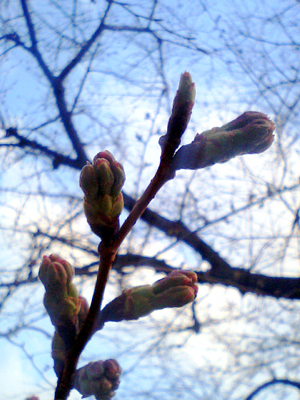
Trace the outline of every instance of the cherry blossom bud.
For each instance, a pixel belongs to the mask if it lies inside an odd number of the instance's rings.
[[[171,156],[175,153],[174,152],[179,145],[181,140],[181,138],[186,129],[191,117],[192,111],[194,105],[196,92],[195,89],[195,85],[192,80],[191,76],[187,71],[181,75],[180,80],[179,87],[173,102],[172,113],[170,118],[168,124],[167,134],[160,138],[159,143],[164,150]]]
[[[192,80],[191,76],[188,72],[184,72],[181,76],[178,90],[174,99],[172,111],[168,126],[168,131],[174,132],[174,136],[180,138],[184,132],[189,122],[191,115],[192,109],[194,104],[196,92],[195,91],[195,85]]]
[[[116,360],[110,359],[111,360],[92,362],[76,371],[73,380],[73,387],[76,389],[85,397],[94,395],[97,400],[106,400],[111,398],[115,395],[115,391],[118,387],[120,382],[121,368]]]
[[[44,256],[39,272],[39,277],[44,285],[47,292],[52,293],[55,298],[63,298],[67,296],[67,286],[73,277],[74,273],[74,270],[70,264],[64,260],[63,260],[57,255],[51,255],[50,257]]]
[[[226,162],[237,156],[247,154],[260,153],[268,149],[273,142],[274,138],[273,133],[276,127],[274,123],[264,114],[257,112],[248,111],[229,123],[219,128],[215,128],[196,135],[193,142],[180,148],[176,153],[173,160],[173,170],[186,169],[197,169],[204,168],[219,163]]]
[[[110,321],[133,320],[147,315],[155,310],[173,307],[181,307],[193,301],[197,294],[198,289],[196,285],[197,280],[197,276],[194,272],[188,271],[174,271],[166,277],[158,281],[152,285],[144,285],[124,290],[122,294],[106,306],[102,311],[100,318],[104,321]]]
[[[87,163],[83,168],[81,171],[80,180],[80,186],[86,196],[93,199],[96,199],[98,194],[98,184],[97,175],[94,166],[88,162]]]
[[[115,180],[115,178],[110,165],[109,161],[103,158],[99,158],[95,160],[95,167],[98,183],[98,189],[100,194],[104,196],[105,195],[109,195],[111,194],[111,190]]]
[[[93,164],[87,164],[82,170],[80,177],[80,185],[85,194],[84,203],[84,211],[88,222],[93,232],[103,239],[106,235],[116,233],[119,225],[119,216],[124,207],[124,203],[121,189],[125,180],[125,174],[122,165],[116,161],[110,152],[105,151],[97,154],[93,160]]]

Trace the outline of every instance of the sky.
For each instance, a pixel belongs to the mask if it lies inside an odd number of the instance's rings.
[[[197,98],[191,122],[182,143],[190,142],[196,133],[228,121],[247,109],[258,108],[273,118],[276,110],[283,122],[297,96],[297,85],[292,89],[280,80],[286,75],[286,82],[294,80],[293,69],[298,69],[297,51],[286,51],[289,35],[296,35],[296,10],[292,1],[235,2],[211,1],[174,2],[165,0],[157,16],[163,18],[182,34],[190,29],[202,47],[214,49],[219,55],[215,60],[181,48],[176,54],[170,43],[165,48],[165,73],[170,96],[159,107],[156,102],[164,83],[156,78],[155,72],[160,68],[158,54],[152,53],[154,44],[144,37],[139,41],[126,34],[118,42],[113,34],[108,34],[102,46],[101,62],[93,63],[94,73],[90,81],[86,83],[75,120],[77,128],[82,132],[90,157],[102,145],[114,150],[126,167],[127,178],[125,190],[136,195],[140,194],[151,177],[159,159],[157,140],[167,124],[168,115],[166,111],[176,90],[180,74],[186,70],[190,72],[196,84]],[[246,315],[253,305],[253,315],[260,318],[262,330],[281,328],[272,326],[270,315],[278,316],[289,305],[262,300],[258,305],[251,296],[242,297],[235,289],[225,290],[220,286],[211,290],[205,286],[199,295],[201,321],[205,322],[200,335],[191,335],[187,329],[161,340],[157,333],[182,327],[185,313],[191,316],[191,308],[176,312],[160,312],[136,323],[136,331],[132,330],[133,323],[122,324],[118,330],[111,323],[88,348],[84,361],[89,357],[118,356],[124,369],[124,380],[116,396],[117,400],[126,398],[127,391],[150,390],[154,380],[147,380],[151,361],[157,367],[150,372],[156,374],[155,389],[159,393],[164,393],[164,365],[153,349],[158,349],[172,367],[173,376],[178,377],[177,362],[192,361],[199,373],[210,376],[202,360],[214,359],[216,363],[216,378],[229,360],[227,344],[221,341],[221,332],[226,332],[234,344],[243,333],[256,334],[257,325],[235,324],[235,317]],[[7,125],[16,125],[33,140],[39,139],[54,149],[63,149],[67,155],[71,148],[68,139],[62,135],[59,122],[38,130],[30,129],[55,116],[52,99],[45,81],[30,58],[26,58],[20,49],[3,57],[0,81],[0,115]],[[203,190],[203,200],[194,202],[192,210],[185,216],[198,228],[198,205],[202,205],[208,218],[222,217],[225,210],[244,204],[250,188],[258,197],[266,191],[266,182],[277,184],[283,169],[276,171],[276,151],[271,149],[263,156],[251,156],[222,165],[197,173],[197,179],[191,181],[190,192]],[[54,201],[44,202],[2,193],[0,199],[1,227],[5,243],[1,245],[3,267],[8,271],[18,265],[18,260],[28,248],[16,231],[23,226],[32,226],[37,220],[45,229],[52,223],[46,218],[41,219],[39,212],[46,212],[57,220],[65,213],[62,206]],[[53,171],[51,182],[46,176],[46,172],[53,169],[49,163],[28,158],[24,169],[21,155],[15,164],[11,166],[12,154],[8,152],[4,154],[3,170],[0,176],[2,188],[48,190],[55,195],[63,190],[76,196],[82,196],[78,188],[78,171]],[[0,359],[7,361],[0,364],[1,398],[22,400],[31,394],[39,395],[41,400],[51,400],[52,392],[43,392],[47,386],[21,349],[3,338],[0,342]],[[267,245],[260,254],[261,246],[250,248],[246,258],[243,250],[234,252],[227,244],[238,240],[236,231],[250,235],[248,224],[238,220],[233,225],[224,222],[216,227],[210,225],[199,228],[199,232],[221,249],[223,257],[229,257],[233,265],[243,265],[251,251],[261,258],[260,268],[264,273],[294,275],[299,269],[297,242],[291,253],[288,265],[270,264],[268,256],[279,249]],[[294,217],[288,206],[300,204],[298,194],[285,194],[267,210],[257,206],[254,233],[260,232],[263,241],[272,231],[268,222],[274,222],[275,231],[287,233]],[[50,341],[27,330],[12,339],[36,355],[34,359],[50,381],[55,382],[49,355]],[[156,255],[160,250],[169,262],[197,267],[200,260],[183,246],[174,245],[166,252],[163,239],[160,243],[151,241],[147,247],[147,255]],[[32,292],[23,293],[17,298],[15,315],[13,305],[3,315],[1,326],[9,328],[22,303],[28,302],[27,311],[42,297],[42,289],[35,286]],[[40,11],[37,26],[41,27],[47,18],[48,25],[64,29],[65,21],[58,13],[55,1],[46,2],[35,5]],[[62,43],[62,56],[56,57],[53,48],[58,44],[40,30],[39,39],[44,40],[42,49],[57,69],[66,63],[69,54]],[[92,11],[94,19],[91,24],[82,17],[83,30],[78,29],[78,38],[83,39],[94,27],[104,2],[81,1],[79,6]],[[271,14],[274,20],[290,7],[291,7],[289,32],[272,30],[272,23],[260,25],[261,18]],[[283,181],[285,185],[295,182],[299,169],[299,155],[295,147],[287,161],[287,173]],[[76,95],[75,88],[85,72],[86,62],[67,78],[67,95],[71,105]],[[238,28],[264,36],[267,40],[261,48],[254,40],[247,40],[242,44],[239,36],[231,37],[229,31]],[[167,188],[175,199],[182,198],[182,184],[192,177],[192,172],[182,172]],[[263,69],[270,65],[275,68],[269,79],[279,86],[280,90],[269,97],[264,95],[269,82],[264,80]],[[129,285],[135,282],[154,282],[157,278],[153,272],[143,271],[127,280]],[[243,46],[240,54],[220,49],[220,35],[226,26],[228,38],[227,46]],[[23,210],[13,235],[7,234],[6,228],[11,228],[10,220],[16,215],[15,210]],[[128,249],[137,249],[145,239],[134,236],[125,243]],[[162,204],[155,200],[152,205],[169,216],[173,211],[166,202]],[[262,381],[271,375],[267,368],[257,375],[254,370],[252,379]],[[117,276],[112,276],[111,285],[108,289],[106,301],[113,298]],[[11,1],[7,9],[2,7],[2,13],[6,16],[13,12],[16,1]],[[129,23],[132,19],[125,20],[116,14],[111,17],[113,23]],[[19,18],[9,21],[23,33],[24,28]],[[52,327],[45,317],[40,324],[51,333]],[[291,389],[288,400],[299,399],[298,393]],[[276,61],[281,68],[282,59],[289,66],[283,71],[276,69]],[[223,198],[232,199],[232,193],[236,193],[233,203],[223,201],[219,194],[222,189]],[[91,299],[91,286],[83,288],[85,296]],[[291,128],[297,121],[297,115],[290,112]],[[271,41],[283,41],[280,49],[273,48]],[[254,72],[262,73],[259,83],[254,84]],[[142,46],[148,46],[151,57],[146,59]],[[36,179],[32,172],[36,167],[41,173],[41,179]],[[275,368],[277,373],[285,372],[286,363]],[[75,228],[85,230],[84,221],[80,219]],[[263,47],[270,58],[259,59]],[[220,30],[213,30],[213,19],[217,20]],[[81,397],[74,391],[69,399],[76,400]],[[64,30],[67,40],[73,30],[69,28]],[[116,76],[107,75],[107,68],[112,68]],[[144,155],[143,171],[137,174],[142,159]],[[149,2],[139,2],[140,12]],[[252,46],[253,60],[246,57]],[[3,16],[0,21],[1,32],[5,27]],[[195,389],[194,398],[201,398],[200,392]],[[285,143],[296,141],[292,134]],[[229,317],[229,322],[217,322],[225,317]],[[117,73],[124,75],[129,79],[119,79]],[[253,17],[246,19],[241,18],[248,13]],[[217,362],[220,354],[224,354],[218,366]],[[217,185],[211,181],[214,177],[218,178]],[[180,388],[181,380],[173,380]],[[78,256],[78,265],[85,261]],[[232,18],[233,12],[242,19]],[[239,393],[231,393],[234,400]],[[248,221],[253,218],[249,210]],[[299,368],[293,366],[293,371],[298,372]],[[34,309],[37,316],[42,311]],[[173,350],[168,355],[168,345]]]

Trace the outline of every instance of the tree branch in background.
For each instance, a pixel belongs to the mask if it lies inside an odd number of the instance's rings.
[[[300,382],[288,380],[289,379],[275,379],[275,378],[270,381],[263,384],[257,387],[245,400],[253,400],[256,395],[267,387],[279,384],[290,386],[297,388],[300,390]]]

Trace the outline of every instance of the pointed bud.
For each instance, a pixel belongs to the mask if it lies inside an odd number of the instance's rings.
[[[59,255],[53,254],[49,256],[51,257],[44,256],[39,272],[39,277],[48,293],[52,293],[54,297],[58,299],[66,297],[68,292],[68,287],[75,273],[74,269],[67,261],[62,259]]]
[[[180,144],[181,138],[186,129],[191,117],[192,111],[194,105],[196,92],[195,89],[195,85],[192,80],[191,76],[188,72],[184,72],[181,76],[178,90],[174,99],[171,116],[168,123],[167,134],[159,139],[159,143],[164,151],[167,151],[168,157],[172,157],[175,151]]]
[[[189,286],[193,287],[196,284],[197,280],[197,274],[191,271],[187,271],[175,270],[177,271],[173,271],[166,277],[156,282],[152,285],[154,294],[158,294],[163,293],[166,289],[172,288],[176,286]]]
[[[226,162],[237,156],[247,154],[260,153],[268,149],[271,145],[274,139],[273,133],[276,126],[265,114],[248,111],[229,123],[219,128],[214,128],[197,135],[191,144],[181,147],[176,153],[173,160],[173,170],[186,169],[198,169],[208,167],[217,163],[221,163]]]
[[[194,301],[197,291],[196,287],[184,286],[180,286],[176,287],[173,287],[154,297],[153,302],[153,307],[158,310],[159,309],[178,307],[181,307],[189,303]]]
[[[120,376],[122,371],[120,366],[116,360],[112,359],[109,359],[105,361],[103,365],[104,366],[105,372],[106,377],[112,381],[117,380]]]
[[[182,74],[181,74],[179,86],[177,94],[177,98],[174,102],[173,106],[177,107],[186,102],[190,102],[194,103],[196,94],[195,88],[195,84],[193,83],[191,75],[187,72],[186,72]]]

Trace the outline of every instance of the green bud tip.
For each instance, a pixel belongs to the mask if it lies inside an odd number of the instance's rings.
[[[191,75],[187,72],[183,72],[185,73],[181,74],[179,86],[178,91],[178,95],[180,99],[181,102],[186,101],[194,103],[195,101],[196,92],[195,88],[195,84],[193,83]]]

